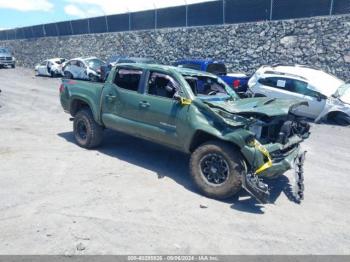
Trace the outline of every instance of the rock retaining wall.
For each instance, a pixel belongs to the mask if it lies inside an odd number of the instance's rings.
[[[344,79],[350,79],[349,67],[350,63],[350,15],[340,16],[318,17],[305,19],[236,24],[231,25],[165,29],[154,31],[140,31],[57,37],[53,37],[23,40],[1,41],[0,46],[6,46],[13,49],[19,65],[31,67],[42,60],[53,57],[62,57],[71,58],[81,56],[96,56],[105,59],[112,54],[118,54],[132,56],[152,57],[164,63],[170,63],[180,58],[215,58],[226,62],[230,70],[235,70],[252,73],[262,64],[291,63],[306,64],[322,68]]]

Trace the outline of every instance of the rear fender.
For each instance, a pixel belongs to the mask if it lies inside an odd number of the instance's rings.
[[[102,125],[101,118],[100,120],[99,108],[98,108],[93,104],[95,103],[88,98],[90,97],[79,95],[80,96],[72,95],[71,98],[70,106],[69,110],[71,115],[74,117],[76,113],[80,110],[81,106],[80,104],[79,106],[79,102],[81,102],[87,106],[88,106],[91,111],[95,121],[101,125]]]

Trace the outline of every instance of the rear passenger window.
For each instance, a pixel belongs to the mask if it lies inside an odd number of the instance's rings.
[[[127,90],[134,91],[138,91],[138,89],[142,73],[142,71],[141,70],[127,69],[119,69],[116,75],[116,77],[114,83],[119,87]]]
[[[258,81],[260,84],[272,87],[277,87],[277,81],[279,80],[278,78],[274,78],[270,77],[271,78],[260,78]]]

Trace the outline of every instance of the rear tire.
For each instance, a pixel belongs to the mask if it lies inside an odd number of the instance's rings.
[[[88,109],[81,109],[76,115],[74,119],[73,125],[74,135],[78,145],[84,148],[90,149],[98,146],[102,143],[103,135],[103,127],[98,124],[94,119],[90,110]]]
[[[242,184],[242,176],[243,172],[246,172],[246,166],[242,156],[235,150],[233,145],[220,141],[210,141],[200,146],[192,153],[190,161],[190,172],[193,180],[201,192],[203,194],[208,197],[216,199],[226,199],[236,194],[241,190]]]

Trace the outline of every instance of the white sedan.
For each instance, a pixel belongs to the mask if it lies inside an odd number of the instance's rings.
[[[324,120],[331,121],[342,125],[346,125],[350,124],[350,113],[349,86],[343,81],[321,70],[306,66],[296,65],[294,66],[264,66],[257,70],[248,83],[249,88],[248,92],[252,93],[255,96],[264,96],[274,98],[297,99],[306,100],[310,106],[300,106],[294,113],[298,115],[313,119],[317,122]]]
[[[67,59],[61,58],[52,58],[54,59],[50,59],[46,60],[35,66],[35,74],[38,76],[50,76],[52,77],[63,76],[63,72],[62,69],[66,60]]]
[[[99,81],[101,78],[101,66],[105,64],[105,62],[95,57],[91,57],[87,58],[76,58],[68,61],[65,65],[63,69],[64,75],[65,78],[72,79],[80,79],[94,81]]]

